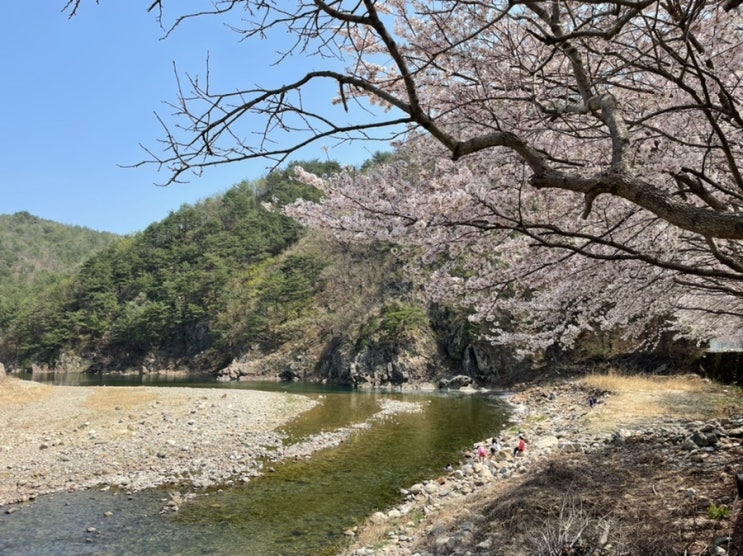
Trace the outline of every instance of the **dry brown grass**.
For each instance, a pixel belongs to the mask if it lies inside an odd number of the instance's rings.
[[[579,381],[586,390],[611,394],[586,417],[585,424],[587,431],[597,433],[611,431],[619,426],[634,427],[660,420],[708,420],[743,412],[743,397],[739,389],[725,387],[694,375],[662,376],[634,375],[615,373],[587,375]]]
[[[53,386],[36,382],[23,380],[13,377],[6,377],[0,384],[0,404],[8,405],[17,404],[26,406],[36,404],[41,404],[50,399],[61,391],[73,392],[79,395],[69,398],[69,404],[79,403],[79,407],[95,412],[106,411],[117,407],[128,410],[150,403],[156,399],[156,394],[151,390],[133,387],[129,388],[123,387],[112,388],[102,387],[65,387]]]
[[[52,387],[48,385],[23,380],[13,377],[5,377],[0,383],[0,404],[20,404],[39,401],[50,396],[52,392]]]
[[[96,411],[111,409],[118,407],[126,410],[130,410],[138,406],[152,403],[157,397],[155,392],[134,387],[130,388],[124,388],[120,387],[114,388],[98,387],[93,389],[92,393],[85,401],[82,405],[86,408]]]
[[[360,546],[375,546],[380,545],[385,538],[388,530],[389,530],[389,523],[385,522],[377,521],[372,518],[366,520],[361,527],[357,529],[357,535],[354,539],[354,543],[356,543]]]
[[[663,391],[698,391],[713,388],[713,383],[704,380],[697,375],[683,375],[661,376],[638,374],[628,374],[616,372],[600,373],[594,373],[586,375],[579,381],[586,385],[614,392]]]

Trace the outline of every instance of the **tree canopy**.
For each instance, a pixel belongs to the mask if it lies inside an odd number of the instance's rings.
[[[281,87],[237,86],[228,91],[212,91],[207,82],[192,79],[181,93],[175,124],[164,120],[166,153],[148,160],[167,168],[171,183],[208,166],[267,156],[281,162],[308,143],[330,137],[346,140],[387,137],[401,141],[399,161],[371,174],[350,173],[322,184],[326,195],[323,215],[305,204],[294,213],[358,239],[385,237],[415,245],[435,268],[431,291],[461,297],[475,309],[477,319],[496,321],[496,305],[535,327],[526,336],[567,343],[585,327],[621,324],[638,331],[654,318],[670,319],[686,333],[701,337],[738,330],[743,309],[743,172],[743,117],[741,113],[743,17],[736,1],[703,0],[539,1],[301,1],[293,2],[216,0],[201,12],[167,14],[165,0],[154,0],[148,5],[168,31],[196,16],[226,17],[247,42],[282,33],[287,41],[279,60],[292,55],[311,56],[320,65]],[[317,81],[330,81],[338,90],[333,102],[344,109],[329,115],[319,106],[307,106],[302,93]],[[502,341],[520,341],[503,328],[494,336]],[[73,14],[81,0],[69,0],[66,8]],[[699,321],[698,312],[719,317]]]

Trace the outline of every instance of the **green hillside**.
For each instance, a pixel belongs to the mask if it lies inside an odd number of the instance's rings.
[[[26,212],[20,212],[10,215],[0,215],[0,326],[5,326],[26,300],[35,296],[38,290],[43,289],[72,272],[91,256],[116,240],[118,236],[111,233],[101,232],[78,226],[70,226],[39,218]]]
[[[319,193],[291,179],[291,170],[273,173],[256,183],[243,182],[222,195],[180,209],[142,232],[108,242],[104,248],[85,261],[73,275],[60,271],[32,296],[13,296],[13,312],[3,322],[0,358],[11,367],[38,365],[55,368],[62,358],[77,358],[86,370],[123,370],[142,368],[182,368],[212,371],[249,352],[274,353],[290,342],[308,337],[308,321],[322,323],[323,299],[326,278],[322,274],[338,253],[324,241],[308,237],[297,223],[261,205],[266,200],[282,204],[298,197],[316,198]],[[337,163],[302,163],[320,174],[339,170]],[[27,252],[44,252],[46,245],[31,236]],[[22,259],[29,269],[35,259],[27,257]]]
[[[44,272],[57,273],[66,271],[80,264],[97,251],[113,242],[118,236],[112,233],[95,231],[84,227],[66,225],[36,217],[26,212],[19,212],[11,215],[0,215],[0,290],[26,281]]]

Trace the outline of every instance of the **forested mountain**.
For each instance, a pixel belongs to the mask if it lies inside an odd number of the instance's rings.
[[[83,356],[103,368],[123,368],[140,364],[148,356],[164,361],[180,360],[209,352],[214,359],[230,358],[220,349],[235,344],[233,323],[225,321],[225,313],[248,283],[255,301],[249,329],[242,340],[261,343],[270,341],[263,323],[283,292],[290,289],[294,298],[293,310],[300,310],[303,295],[311,294],[311,283],[322,264],[307,255],[281,256],[301,235],[300,227],[290,219],[262,208],[261,201],[286,202],[301,194],[312,199],[314,192],[288,178],[287,171],[273,174],[258,183],[241,183],[220,197],[210,198],[194,206],[185,206],[140,233],[111,242],[104,249],[85,261],[75,275],[59,278],[32,298],[17,299],[14,315],[5,320],[2,341],[2,359],[12,364],[40,363],[54,366],[62,356]],[[39,253],[48,247],[30,238]],[[321,170],[337,170],[337,165],[327,164]]]
[[[94,252],[115,240],[119,236],[108,232],[100,232],[79,226],[69,226],[34,216],[26,212],[19,212],[10,215],[0,214],[0,284],[4,284],[19,274],[29,275],[39,270],[46,270],[54,272],[64,271],[84,261]]]
[[[26,212],[19,212],[11,215],[0,215],[0,290],[13,284],[23,283],[41,272],[63,272],[80,264],[98,250],[112,243],[118,236],[112,233],[95,231],[84,227],[66,225],[36,217]]]
[[[113,233],[95,231],[84,227],[66,225],[36,217],[26,212],[20,212],[10,215],[0,215],[0,326],[4,326],[24,302],[24,298],[33,297],[38,290],[72,272],[93,254],[115,241],[119,237]]]
[[[478,339],[478,331],[461,310],[429,304],[409,275],[392,243],[342,244],[265,206],[266,201],[277,207],[299,198],[318,199],[319,191],[294,179],[294,168],[286,168],[255,182],[242,182],[223,194],[182,208],[139,233],[124,237],[82,233],[78,230],[45,222],[23,213],[9,217],[19,223],[12,229],[31,230],[4,246],[5,261],[16,260],[6,285],[0,327],[0,359],[12,372],[32,368],[95,372],[122,371],[148,372],[170,369],[207,372],[235,380],[245,375],[312,379],[359,386],[437,380],[462,372],[478,382],[506,383],[534,370],[533,362],[517,360],[510,351]],[[320,175],[339,171],[337,163],[301,162],[304,168]],[[44,280],[24,280],[35,273],[45,263]],[[594,348],[581,355],[595,356]]]
[[[349,366],[340,360],[363,354],[368,359],[363,368],[388,367],[389,360],[404,358],[398,346],[419,336],[427,342],[426,350],[435,350],[425,306],[415,300],[413,289],[387,244],[374,247],[347,247],[300,227],[296,222],[262,205],[267,201],[279,206],[300,197],[316,200],[319,192],[294,180],[292,168],[270,174],[256,183],[242,182],[223,194],[180,209],[139,233],[111,241],[72,273],[59,272],[31,295],[10,295],[14,308],[2,323],[0,358],[11,370],[35,367],[94,371],[182,369],[215,372],[226,369],[233,375],[291,372],[308,376],[320,369],[324,377],[341,383],[351,380],[339,368]],[[321,175],[339,170],[336,163],[303,162],[302,166]],[[41,252],[45,245],[31,239],[29,243]]]

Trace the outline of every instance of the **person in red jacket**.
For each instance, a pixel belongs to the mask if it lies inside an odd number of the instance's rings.
[[[518,444],[514,449],[513,454],[514,456],[525,453],[526,448],[526,442],[523,436],[524,435],[519,435],[519,440]]]

